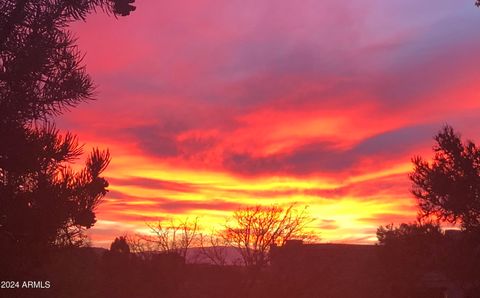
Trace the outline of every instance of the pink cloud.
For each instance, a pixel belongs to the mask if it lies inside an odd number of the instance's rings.
[[[186,195],[203,195],[202,200],[151,197],[155,206],[127,204],[138,199],[135,193],[111,193],[109,199],[117,196],[120,202],[105,202],[98,215],[106,218],[137,223],[150,216],[147,211],[157,210],[179,214],[197,210],[232,210],[237,206],[215,196],[207,197],[204,193],[278,200],[318,197],[339,200],[344,198],[381,203],[398,202],[394,210],[374,214],[362,220],[371,224],[414,217],[414,209],[404,202],[409,198],[407,172],[388,174],[389,170],[405,165],[414,154],[429,154],[433,136],[444,123],[449,122],[474,140],[480,131],[477,83],[480,75],[475,54],[480,48],[476,32],[480,21],[477,11],[470,5],[440,1],[433,5],[411,0],[399,4],[374,1],[278,1],[270,0],[252,1],[183,0],[167,3],[150,0],[139,2],[137,11],[129,17],[116,20],[100,14],[89,17],[86,23],[78,23],[72,29],[79,36],[79,48],[86,53],[85,64],[98,85],[98,101],[80,106],[60,118],[60,126],[75,132],[90,145],[110,146],[114,159],[108,173],[112,186],[160,190]],[[235,180],[238,185],[227,185],[229,190],[173,177],[141,176],[145,168],[194,174],[205,171]],[[267,179],[302,179],[313,184],[323,179],[340,186],[336,188],[302,187],[247,189],[244,179],[254,186]],[[342,229],[342,222],[324,223],[324,229]],[[365,175],[374,177],[360,182],[351,182]],[[363,242],[368,236],[349,237]]]

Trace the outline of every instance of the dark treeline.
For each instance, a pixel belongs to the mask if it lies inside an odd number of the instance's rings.
[[[72,22],[85,20],[90,13],[102,11],[115,16],[128,16],[135,8],[132,0],[2,0],[0,4],[0,274],[1,297],[326,297],[369,297],[427,298],[452,297],[480,297],[480,151],[473,142],[463,142],[458,134],[448,125],[435,137],[434,156],[431,162],[418,157],[413,158],[412,191],[418,202],[419,216],[417,222],[382,226],[377,230],[378,244],[369,246],[324,244],[315,243],[316,236],[308,231],[308,224],[312,221],[305,209],[279,206],[256,206],[238,209],[220,231],[207,235],[198,234],[197,222],[159,223],[150,225],[152,236],[140,235],[114,238],[109,250],[88,247],[85,231],[96,223],[95,210],[107,192],[108,182],[101,176],[111,160],[108,150],[94,149],[87,158],[84,169],[74,171],[70,165],[84,153],[75,135],[69,132],[62,134],[54,126],[54,117],[84,101],[92,99],[93,83],[81,63],[82,57],[68,28]],[[442,223],[456,224],[460,229],[446,231],[441,228]],[[189,253],[196,250],[199,259],[195,262],[189,262]],[[236,252],[236,261],[229,260],[229,248]]]

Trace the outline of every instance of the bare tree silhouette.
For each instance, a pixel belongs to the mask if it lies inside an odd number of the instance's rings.
[[[176,254],[185,259],[189,248],[193,245],[197,245],[199,240],[199,227],[198,218],[191,220],[187,218],[183,219],[173,219],[173,218],[165,222],[159,221],[155,223],[147,223],[151,233],[149,235],[139,234],[129,239],[131,247],[133,248],[135,252],[147,257],[152,254],[161,253],[172,254]]]
[[[227,251],[229,243],[214,230],[212,230],[210,234],[200,234],[200,241],[201,257],[207,262],[213,264],[217,266],[224,266],[228,264],[228,251]]]
[[[304,240],[314,237],[314,234],[306,231],[306,226],[313,221],[308,212],[307,207],[298,210],[293,204],[285,208],[277,205],[248,207],[239,209],[234,212],[232,218],[225,223],[225,228],[219,235],[227,245],[236,248],[241,255],[244,265],[251,268],[260,268],[265,267],[268,263],[268,254],[272,245],[283,245],[287,240],[294,239],[300,239]]]

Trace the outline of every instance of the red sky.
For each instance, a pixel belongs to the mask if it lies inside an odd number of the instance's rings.
[[[415,201],[409,193],[410,158],[414,155],[429,156],[435,133],[447,122],[467,137],[477,141],[480,130],[479,58],[474,54],[480,51],[480,9],[475,8],[472,1],[396,1],[364,0],[340,1],[232,0],[228,1],[198,0],[156,1],[137,1],[137,11],[129,17],[116,19],[100,13],[73,27],[88,70],[97,84],[96,101],[81,105],[58,119],[61,128],[76,132],[89,149],[94,146],[111,149],[113,160],[106,173],[110,183],[110,191],[97,213],[98,222],[90,232],[94,245],[106,245],[118,235],[145,231],[145,222],[174,217],[198,217],[205,228],[217,227],[232,210],[245,205],[299,202],[308,205],[316,220],[311,227],[318,230],[323,241],[362,243],[375,241],[375,230],[381,224],[407,222],[415,219]]]

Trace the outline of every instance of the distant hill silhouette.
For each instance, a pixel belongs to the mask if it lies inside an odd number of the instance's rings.
[[[241,255],[237,248],[224,246],[218,246],[216,247],[207,247],[203,248],[197,247],[193,247],[188,249],[186,257],[186,263],[207,264],[214,264],[214,262],[205,257],[203,249],[208,253],[215,249],[225,256],[225,265],[241,265],[242,263]]]

